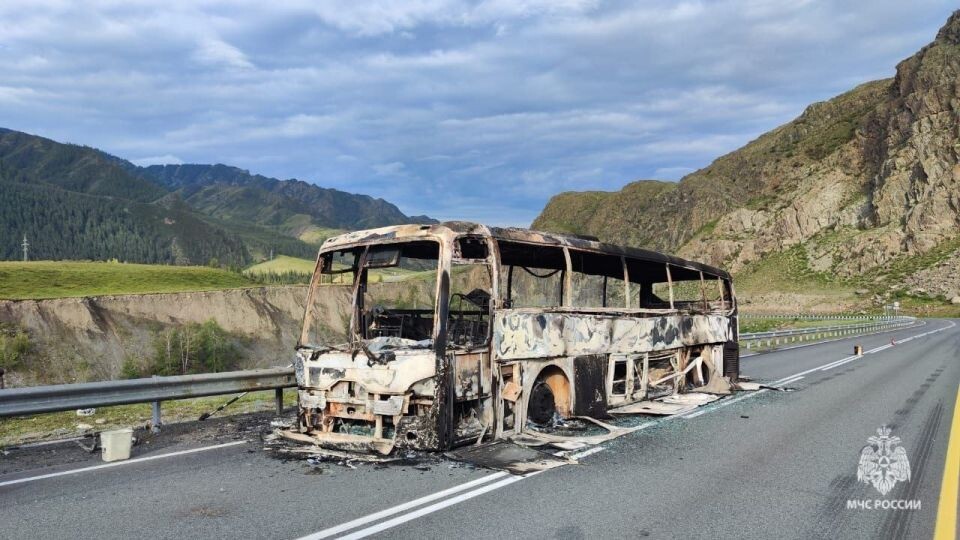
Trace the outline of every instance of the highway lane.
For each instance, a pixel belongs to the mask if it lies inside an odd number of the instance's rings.
[[[302,461],[282,461],[266,456],[257,440],[230,447],[6,486],[2,482],[83,464],[0,475],[0,538],[45,537],[214,537],[293,538],[320,531],[472,482],[471,486],[337,532],[427,538],[527,536],[537,538],[638,537],[859,538],[867,537],[922,538],[932,535],[951,419],[960,375],[960,327],[954,327],[881,350],[892,339],[899,340],[947,327],[948,321],[932,321],[924,326],[743,358],[743,374],[770,382],[809,371],[790,385],[795,392],[767,392],[710,406],[697,416],[659,421],[636,433],[605,444],[603,451],[582,459],[582,465],[560,468],[527,478],[500,476],[487,481],[491,473],[446,462],[353,470],[334,465],[321,467],[322,474]],[[920,510],[847,510],[846,501],[880,496],[872,486],[856,482],[857,460],[867,438],[883,425],[889,425],[901,439],[912,465],[912,481],[896,485],[886,498],[921,500]],[[826,370],[813,369],[850,356],[855,342],[871,353]],[[199,446],[188,437],[153,454]],[[224,438],[204,440],[204,444],[223,443]]]

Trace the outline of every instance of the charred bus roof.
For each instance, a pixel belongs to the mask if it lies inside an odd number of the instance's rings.
[[[444,237],[452,239],[463,236],[490,237],[499,240],[553,246],[569,247],[585,251],[623,256],[633,259],[666,264],[691,270],[700,271],[711,276],[730,279],[729,273],[719,268],[650,250],[605,243],[582,236],[545,232],[513,227],[489,227],[485,225],[460,221],[452,221],[425,225],[414,224],[400,225],[350,232],[327,239],[321,247],[322,252],[368,244],[393,242],[399,240]]]

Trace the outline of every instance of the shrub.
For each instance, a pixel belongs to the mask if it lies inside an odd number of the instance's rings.
[[[264,285],[310,284],[312,273],[300,272],[293,270],[288,270],[280,272],[246,272],[243,275],[255,283]]]
[[[241,353],[230,334],[211,319],[202,324],[191,324],[158,332],[154,340],[154,355],[146,369],[146,374],[165,375],[176,375],[225,371],[238,368],[241,358]],[[140,373],[134,361],[128,359],[122,368],[125,374]]]
[[[22,362],[31,349],[31,345],[28,334],[19,327],[0,326],[0,368],[7,370],[11,370],[17,368]]]
[[[144,376],[143,367],[138,363],[134,357],[127,356],[125,359],[121,367],[120,378],[125,379],[132,379],[139,378]]]

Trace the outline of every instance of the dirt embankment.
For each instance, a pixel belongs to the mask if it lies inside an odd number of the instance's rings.
[[[164,329],[191,323],[201,323],[213,319],[225,330],[235,336],[244,355],[243,368],[287,365],[291,358],[305,308],[307,286],[289,286],[198,292],[11,301],[0,301],[0,322],[18,326],[30,335],[31,349],[28,360],[5,378],[10,386],[44,383],[61,383],[118,378],[125,358],[152,355],[155,336]]]

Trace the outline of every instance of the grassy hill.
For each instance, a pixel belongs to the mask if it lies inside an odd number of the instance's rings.
[[[189,266],[178,266],[91,262],[33,261],[29,262],[0,262],[0,299],[34,299],[124,294],[156,293],[210,290],[252,286],[253,282],[239,274],[216,268]]]
[[[259,263],[248,268],[243,272],[251,274],[278,274],[286,272],[293,272],[311,274],[314,272],[315,261],[307,259],[279,255],[272,260]]]

